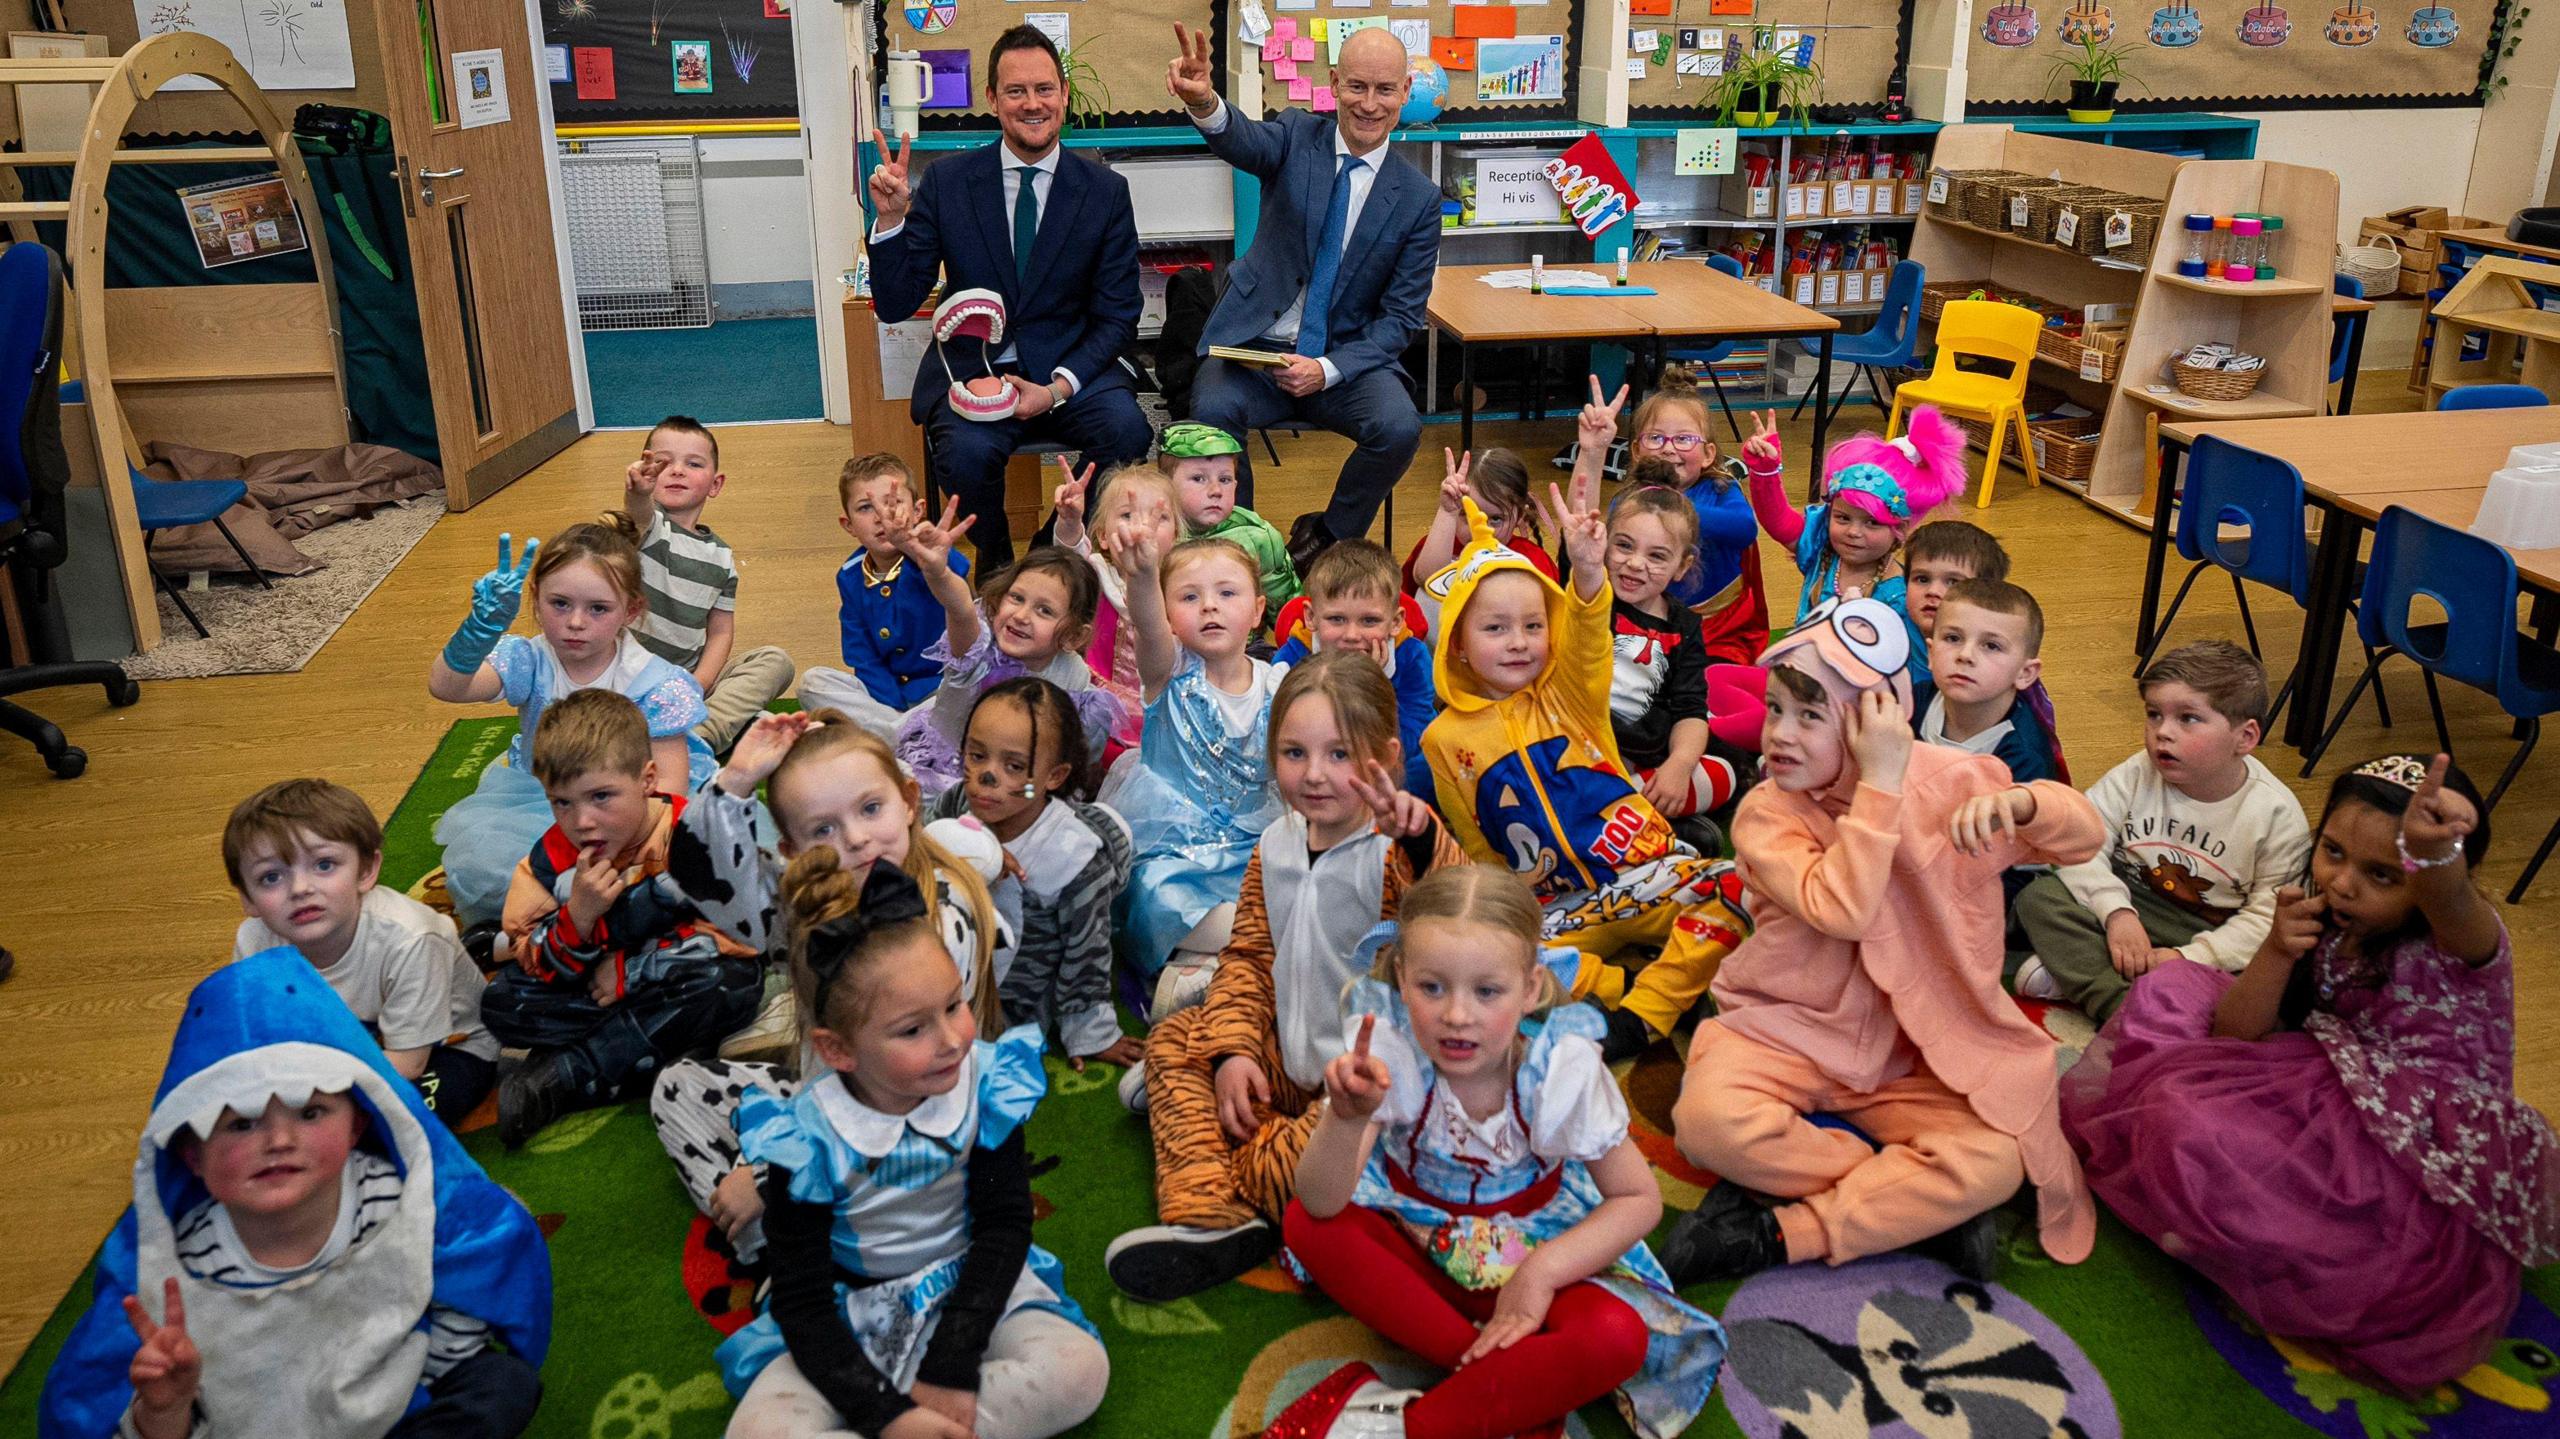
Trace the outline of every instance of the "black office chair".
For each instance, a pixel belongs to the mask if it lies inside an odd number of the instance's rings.
[[[116,663],[65,661],[69,646],[48,573],[66,558],[68,465],[61,441],[58,370],[64,293],[60,260],[50,249],[22,241],[0,252],[0,565],[8,571],[10,588],[0,599],[14,617],[5,634],[13,667],[0,671],[0,696],[74,685],[102,684],[112,705],[127,706],[139,700],[140,688]],[[56,776],[67,779],[83,773],[88,756],[46,719],[0,697],[0,726],[32,743]],[[23,628],[25,653],[17,653],[16,637]]]

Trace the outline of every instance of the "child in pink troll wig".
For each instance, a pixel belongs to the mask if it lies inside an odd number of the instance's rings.
[[[1764,412],[1754,416],[1754,432],[1742,448],[1750,504],[1763,531],[1791,548],[1804,577],[1794,618],[1799,625],[1814,607],[1840,598],[1873,597],[1903,615],[1912,640],[1911,674],[1915,681],[1927,681],[1926,640],[1908,618],[1899,552],[1904,541],[1939,506],[1961,494],[1966,480],[1964,434],[1932,406],[1912,410],[1905,435],[1890,439],[1862,433],[1833,445],[1826,459],[1822,499],[1799,510],[1787,494],[1780,440],[1774,420]],[[1754,666],[1718,665],[1709,669],[1710,732],[1730,742],[1756,749],[1766,676]]]

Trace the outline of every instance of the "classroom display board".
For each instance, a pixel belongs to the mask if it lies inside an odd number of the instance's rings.
[[[1068,61],[1070,91],[1112,122],[1175,123],[1182,117],[1166,87],[1166,68],[1177,52],[1173,27],[1177,22],[1213,35],[1212,70],[1223,90],[1231,59],[1225,0],[881,0],[876,5],[874,65],[883,62],[889,50],[922,54],[932,71],[932,83],[918,120],[923,130],[984,129],[993,125],[986,103],[986,57],[995,38],[1014,25],[1028,24],[1047,33]]]
[[[2387,9],[2374,0],[2344,0],[2334,8],[2287,9],[2264,0],[2178,0],[2122,6],[2094,0],[2038,5],[2025,0],[2003,0],[1975,8],[1976,29],[1968,37],[1969,99],[1987,103],[2043,103],[2062,98],[2064,81],[2053,77],[2053,62],[2076,51],[2083,37],[2127,49],[2120,100],[2229,105],[2264,99],[2382,100],[2467,100],[2476,94],[2484,55],[2493,47],[2504,13],[2492,0],[2405,0]]]
[[[1812,39],[1811,62],[1823,72],[1822,105],[1873,104],[1885,99],[1890,75],[1901,58],[1910,12],[1908,0],[1645,0],[1633,0],[1626,47],[1630,114],[1637,118],[1665,118],[1697,111],[1714,88],[1728,43],[1752,44],[1762,26],[1771,29],[1771,49],[1783,51]]]
[[[537,72],[547,76],[557,123],[777,119],[797,116],[796,77],[790,27],[791,0],[552,0],[542,5],[544,50],[537,58]]]
[[[1418,91],[1438,92],[1442,116],[1468,120],[1555,119],[1573,114],[1582,12],[1578,0],[1519,0],[1506,4],[1478,4],[1452,0],[1278,0],[1270,12],[1273,33],[1245,62],[1262,66],[1265,113],[1291,108],[1331,110],[1331,67],[1341,42],[1360,28],[1387,28],[1405,43],[1409,58],[1421,66],[1414,74]]]

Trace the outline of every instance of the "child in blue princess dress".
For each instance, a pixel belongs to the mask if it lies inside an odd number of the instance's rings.
[[[475,926],[495,924],[516,866],[553,823],[550,805],[531,769],[531,742],[546,706],[572,692],[607,688],[637,703],[648,723],[656,772],[670,791],[687,792],[717,768],[708,745],[690,733],[706,716],[703,696],[692,675],[643,648],[632,631],[645,614],[640,557],[631,520],[609,512],[595,522],[574,525],[547,542],[529,540],[520,559],[511,559],[510,536],[499,536],[499,565],[474,583],[471,610],[431,664],[427,687],[433,699],[473,705],[501,699],[517,707],[520,727],[503,760],[483,770],[476,792],[455,804],[436,824],[448,890],[469,943]],[[529,581],[533,593],[537,635],[509,635]]]
[[[1124,956],[1154,988],[1153,1019],[1203,1000],[1231,930],[1245,870],[1263,830],[1283,812],[1266,760],[1270,702],[1287,668],[1251,656],[1245,647],[1260,627],[1264,601],[1254,560],[1229,540],[1201,536],[1160,550],[1156,536],[1131,526],[1116,537],[1109,553],[1126,581],[1127,611],[1147,711],[1136,760],[1119,764],[1101,797],[1128,821],[1134,847],[1133,874],[1118,909]]]
[[[1038,1030],[1025,1026],[981,1042],[960,974],[915,882],[898,866],[873,863],[858,890],[830,847],[808,851],[786,874],[784,900],[793,913],[792,973],[809,1046],[825,1071],[787,1101],[750,1088],[735,1118],[744,1162],[763,1165],[763,1227],[773,1280],[765,1312],[718,1347],[717,1364],[739,1404],[727,1432],[742,1439],[811,1439],[848,1430],[893,1439],[1058,1435],[1100,1407],[1110,1363],[1098,1336],[1066,1293],[1059,1261],[1031,1242],[1034,1213],[1023,1127],[1046,1088]]]

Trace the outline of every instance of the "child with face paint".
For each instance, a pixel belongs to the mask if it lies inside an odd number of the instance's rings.
[[[1758,928],[1724,963],[1711,988],[1719,1013],[1696,1032],[1674,1118],[1681,1152],[1724,1178],[1674,1229],[1662,1257],[1677,1283],[1738,1276],[1785,1262],[1844,1261],[1932,1240],[1930,1252],[1978,1280],[1997,1264],[1989,1212],[2029,1180],[2037,1189],[2045,1250],[2062,1263],[2085,1259],[2095,1238],[2095,1207],[2058,1120],[2052,1041],[2001,992],[2004,869],[2021,862],[2075,863],[2098,852],[2106,825],[2079,792],[2049,780],[2018,786],[1997,759],[1915,741],[1906,717],[1908,634],[1898,613],[1872,598],[1823,606],[1760,658],[1769,675],[1762,755],[1766,780],[1741,800],[1731,830]],[[1864,1135],[1810,1123],[1819,1112],[1850,1120]]]
[[[1108,805],[1090,802],[1097,780],[1077,708],[1057,685],[1026,675],[983,692],[970,714],[961,758],[963,782],[943,794],[933,807],[936,818],[974,817],[1003,844],[1013,870],[993,886],[995,909],[1020,942],[997,981],[1007,1021],[1037,1024],[1050,1033],[1077,1070],[1089,1059],[1130,1066],[1142,1057],[1141,1043],[1120,1030],[1110,991],[1114,903],[1129,884],[1133,854],[1128,823]]]

